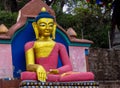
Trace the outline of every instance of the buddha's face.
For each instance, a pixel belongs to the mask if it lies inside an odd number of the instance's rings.
[[[42,18],[37,21],[38,30],[41,36],[46,37],[50,36],[52,32],[54,27],[54,23],[53,19],[49,18]]]

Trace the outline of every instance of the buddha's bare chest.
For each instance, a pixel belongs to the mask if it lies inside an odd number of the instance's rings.
[[[34,46],[34,48],[35,54],[37,58],[42,57],[48,57],[52,51],[55,45],[55,43],[53,42],[36,42]]]

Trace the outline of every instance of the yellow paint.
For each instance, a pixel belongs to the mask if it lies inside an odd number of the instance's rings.
[[[52,51],[55,45],[55,42],[53,41],[43,41],[45,42],[41,41],[43,42],[39,41],[36,41],[34,45],[34,49],[36,56],[35,54],[36,58],[43,57],[48,57]]]
[[[52,51],[55,45],[55,42],[51,39],[56,39],[55,38],[56,24],[52,18],[40,18],[37,22],[33,22],[32,24],[36,37],[37,40],[34,42],[34,46],[30,49],[25,52],[26,58],[26,67],[28,71],[33,71],[37,73],[37,78],[40,82],[41,81],[45,82],[47,78],[47,73],[43,66],[39,64],[36,64],[35,61],[36,58],[44,57],[48,57]],[[60,72],[56,69],[51,69],[50,73],[58,73]],[[47,10],[44,8],[43,7],[41,11],[44,12]],[[52,38],[51,37],[52,35]]]
[[[35,64],[34,59],[34,53],[33,48],[30,49],[25,52],[26,60],[26,62],[27,66],[29,64]]]
[[[44,12],[46,12],[46,8],[44,7],[42,7],[41,11]]]

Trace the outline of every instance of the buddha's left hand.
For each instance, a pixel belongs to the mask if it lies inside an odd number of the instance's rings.
[[[59,70],[57,69],[50,69],[48,73],[49,74],[58,74],[59,72]]]

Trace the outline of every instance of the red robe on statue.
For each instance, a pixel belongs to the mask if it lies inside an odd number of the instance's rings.
[[[56,43],[52,51],[48,57],[44,57],[36,58],[35,60],[35,64],[39,64],[43,66],[47,72],[51,69],[56,69],[60,70],[59,71],[59,74],[48,74],[47,77],[47,81],[55,82],[62,81],[60,82],[78,81],[83,81],[94,80],[94,74],[91,72],[73,72],[72,70],[72,66],[69,58],[65,47],[64,45],[60,43]],[[21,80],[37,80],[37,77],[36,72],[32,72],[27,71],[23,72],[21,74]],[[31,48],[33,47],[34,43],[35,42],[28,42],[25,46],[25,51],[26,51]],[[57,68],[58,62],[58,55],[60,55],[60,58],[62,62],[63,66],[62,66],[58,68]],[[61,76],[61,74],[65,74],[63,73],[67,73],[67,75]]]

